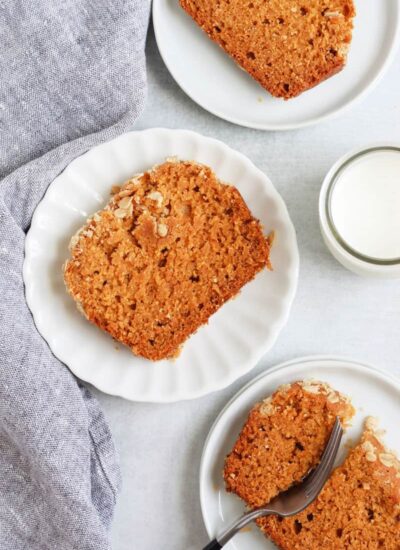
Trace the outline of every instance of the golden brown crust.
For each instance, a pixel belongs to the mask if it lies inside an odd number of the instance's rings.
[[[300,481],[309,470],[316,466],[325,447],[336,417],[339,416],[344,424],[353,416],[354,410],[347,398],[326,384],[316,381],[303,381],[280,387],[273,395],[254,406],[231,452],[226,459],[224,473],[227,490],[235,493],[245,501],[251,508],[263,506],[280,492],[287,489],[295,482]]]
[[[304,2],[297,0],[234,0],[180,0],[181,5],[213,41],[217,43],[242,67],[257,81],[274,96],[288,99],[294,97],[333,75],[342,69],[346,61],[347,51],[350,44],[355,13],[353,0],[315,0]]]
[[[394,455],[386,450],[373,426],[368,421],[360,441],[349,454],[344,463],[334,471],[317,500],[303,512],[291,518],[280,520],[273,516],[259,520],[258,524],[266,534],[283,550],[318,549],[323,548],[327,550],[362,550],[367,549],[400,550],[400,464]]]
[[[209,167],[191,162],[176,162],[171,160],[131,179],[121,188],[116,187],[108,207],[93,216],[73,239],[71,249],[71,259],[66,263],[64,276],[67,288],[89,320],[132,349],[135,354],[154,360],[175,356],[183,342],[218,309],[269,263],[269,240],[263,235],[260,223],[253,217],[237,189],[219,182]]]

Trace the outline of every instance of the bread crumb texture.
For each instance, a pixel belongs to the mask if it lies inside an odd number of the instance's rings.
[[[71,240],[71,257],[65,265],[64,277],[67,288],[87,319],[130,348],[136,354],[152,360],[157,360],[176,356],[183,342],[218,309],[269,263],[270,240],[264,236],[259,221],[253,217],[237,189],[220,182],[209,167],[192,162],[180,162],[173,158],[145,173],[137,175],[120,187],[114,185],[112,198],[105,209],[95,214]]]
[[[300,481],[309,470],[317,465],[328,440],[336,417],[340,417],[342,424],[346,424],[354,414],[354,410],[347,397],[334,390],[327,384],[314,380],[310,380],[282,386],[271,396],[254,406],[231,452],[225,460],[224,476],[227,490],[235,493],[240,497],[253,509],[266,504],[280,492],[286,490],[295,482]]]
[[[274,96],[288,99],[296,96],[338,72],[344,67],[351,40],[355,10],[352,0],[225,0],[179,0],[184,9],[208,35],[211,39],[217,43],[243,68],[268,91]]]
[[[317,549],[336,550],[340,549],[359,550],[400,550],[400,463],[392,452],[387,451],[380,440],[380,434],[366,424],[361,440],[350,452],[343,464],[335,469],[319,496],[304,512],[290,518],[282,519],[272,516],[258,520],[258,524],[267,536],[271,538],[279,548],[284,550]]]

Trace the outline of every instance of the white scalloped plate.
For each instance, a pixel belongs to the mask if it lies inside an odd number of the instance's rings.
[[[354,23],[353,37],[346,67],[339,73],[290,101],[274,98],[244,71],[216,44],[212,42],[179,5],[179,0],[153,0],[153,21],[157,43],[164,62],[175,80],[188,96],[209,112],[233,123],[253,128],[268,130],[284,130],[302,127],[317,123],[342,113],[363,97],[378,83],[395,55],[400,35],[400,0],[355,0],[357,13]]]
[[[139,401],[168,402],[197,397],[224,387],[251,369],[274,342],[287,319],[296,288],[298,273],[298,251],[294,229],[283,201],[267,177],[244,156],[218,141],[189,131],[160,129],[127,133],[109,142],[96,147],[74,161],[53,181],[35,212],[25,246],[24,277],[27,301],[39,331],[47,341],[54,354],[80,378],[108,393]],[[226,304],[186,342],[179,358],[173,361],[151,362],[134,356],[126,347],[116,344],[108,335],[89,323],[77,310],[63,283],[62,266],[68,255],[67,245],[71,237],[90,215],[104,206],[108,200],[111,186],[124,181],[135,173],[143,171],[173,155],[210,165],[221,179],[237,186],[255,216],[262,221],[266,233],[274,229],[276,237],[271,256],[274,272],[265,270],[243,289],[239,296]]]
[[[248,383],[231,399],[220,413],[210,431],[204,447],[200,470],[200,497],[203,516],[208,534],[212,538],[219,534],[244,512],[244,504],[238,497],[225,491],[222,473],[225,457],[230,451],[247,417],[249,411],[255,403],[271,394],[279,385],[293,382],[297,380],[315,378],[329,383],[336,389],[349,396],[356,410],[356,414],[352,420],[351,427],[346,431],[336,463],[340,463],[344,459],[346,447],[355,443],[361,435],[364,419],[370,415],[380,419],[380,427],[386,430],[385,441],[389,449],[394,449],[400,457],[400,441],[398,435],[398,420],[400,412],[400,380],[385,372],[368,365],[340,358],[323,356],[315,356],[296,359],[277,366],[265,372]],[[240,533],[226,546],[226,550],[272,550],[276,548],[274,544],[266,539],[254,524]]]

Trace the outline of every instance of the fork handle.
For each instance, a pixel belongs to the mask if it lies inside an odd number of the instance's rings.
[[[245,514],[237,520],[226,530],[214,539],[206,546],[202,550],[218,550],[225,546],[231,538],[235,535],[244,527],[249,523],[260,517],[267,516],[275,511],[264,508],[262,509],[254,510]]]
[[[203,549],[204,550],[220,550],[222,547],[220,543],[219,543],[217,539],[214,539],[208,543]]]

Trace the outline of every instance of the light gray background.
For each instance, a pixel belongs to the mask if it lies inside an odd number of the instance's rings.
[[[400,55],[381,82],[367,98],[345,115],[317,126],[296,131],[278,133],[257,131],[235,126],[217,118],[200,108],[181,91],[168,72],[159,55],[151,29],[147,47],[149,92],[146,109],[135,128],[140,129],[152,127],[187,128],[219,139],[248,156],[259,168],[266,172],[285,200],[297,231],[301,260],[299,284],[289,321],[274,347],[253,371],[223,391],[189,402],[166,405],[132,403],[96,392],[112,428],[121,459],[124,487],[117,507],[112,537],[114,550],[168,550],[201,549],[207,540],[199,505],[198,476],[202,447],[210,427],[221,408],[247,381],[271,366],[288,359],[311,354],[335,354],[367,362],[400,375],[400,281],[378,281],[363,279],[346,271],[329,253],[323,243],[319,232],[317,206],[319,190],[324,176],[334,161],[348,150],[378,141],[400,141]]]

